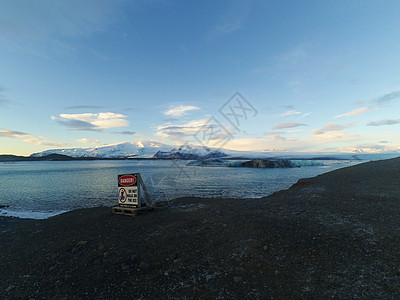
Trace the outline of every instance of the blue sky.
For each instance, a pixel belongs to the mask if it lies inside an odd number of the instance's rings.
[[[346,152],[359,151],[370,152],[400,150],[400,1],[166,1],[36,1],[0,0],[0,154],[28,154],[54,148],[90,147],[127,141],[152,140],[168,144],[201,143],[239,150]],[[206,140],[200,132],[219,126],[223,130]]]

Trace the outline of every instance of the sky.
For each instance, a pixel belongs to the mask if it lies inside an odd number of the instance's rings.
[[[380,152],[400,150],[400,1],[250,1],[171,1],[167,0],[131,1],[72,0],[44,1],[0,0],[0,154],[27,155],[49,149],[98,146],[133,141],[154,141],[174,145],[189,144],[248,151],[330,152]]]

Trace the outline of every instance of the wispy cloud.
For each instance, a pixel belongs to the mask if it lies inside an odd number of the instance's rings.
[[[0,131],[0,137],[7,138],[13,138],[22,139],[22,142],[28,143],[39,146],[50,146],[61,147],[68,146],[68,144],[66,143],[58,143],[48,142],[46,138],[41,136],[34,136],[24,132],[8,130],[9,129],[5,129]]]
[[[125,135],[132,136],[137,134],[136,132],[132,131],[122,131],[118,132],[112,132],[115,134]]]
[[[299,44],[278,56],[278,61],[282,63],[293,65],[303,61],[308,57],[305,45],[301,44]]]
[[[163,125],[157,126],[157,130],[156,135],[170,139],[176,143],[183,143],[187,140],[194,140],[197,133],[205,130],[205,126],[209,126],[208,125],[209,120],[205,119],[201,119],[197,120],[193,120],[184,124],[173,124]],[[213,134],[210,138],[213,140],[226,140],[227,136],[225,132],[221,130],[221,132]],[[210,129],[212,129],[212,125],[210,125]]]
[[[287,122],[289,123],[282,123],[278,124],[273,127],[274,131],[276,129],[281,129],[297,127],[302,126],[307,126],[307,124],[301,123],[291,122]]]
[[[335,123],[329,123],[318,129],[314,129],[312,132],[313,135],[322,135],[327,133],[328,132],[337,131],[341,131],[347,128],[353,127],[356,123],[357,122],[351,122],[344,125],[340,125]]]
[[[296,133],[304,131],[304,129],[293,129],[293,130],[277,131],[272,131],[264,134],[268,135],[272,135],[281,134],[279,135],[285,134],[289,134]]]
[[[82,138],[77,140],[75,140],[81,143],[97,144],[98,144],[101,142],[97,139],[92,140],[94,139],[92,139]]]
[[[211,34],[224,35],[230,34],[238,30],[242,27],[246,20],[248,16],[250,9],[250,1],[236,1],[232,3],[229,9],[220,19],[216,25],[214,30]]]
[[[378,126],[391,125],[395,125],[400,124],[400,119],[387,119],[383,120],[374,122],[370,122],[366,125],[369,126]]]
[[[193,106],[189,106],[179,105],[179,106],[172,108],[164,112],[164,116],[165,115],[177,118],[186,115],[189,111],[201,109],[199,107]]]
[[[126,115],[109,112],[104,113],[94,113],[72,114],[61,114],[58,116],[52,116],[51,119],[64,126],[72,130],[93,131],[102,131],[105,129],[121,127],[125,127],[129,126],[129,121],[125,119]]]
[[[282,117],[293,115],[297,115],[301,114],[301,112],[294,110],[289,110],[284,113],[280,114],[280,116],[284,116]]]
[[[357,103],[360,104],[367,104],[369,105],[363,107],[352,110],[352,111],[334,116],[334,118],[349,117],[359,115],[365,113],[369,111],[386,107],[389,105],[393,104],[393,102],[398,101],[400,100],[400,91],[393,91],[393,92],[385,94],[381,96],[368,101],[361,101]]]
[[[379,106],[368,106],[366,107],[358,108],[346,113],[334,116],[334,118],[349,117],[359,115],[371,110],[373,110],[379,108]]]
[[[0,137],[15,138],[23,138],[27,136],[28,134],[23,132],[15,131],[5,129],[0,131]]]
[[[387,105],[391,104],[395,101],[399,101],[400,99],[400,91],[393,91],[393,92],[385,94],[385,95],[375,98],[371,100],[371,103],[382,106],[383,105]]]

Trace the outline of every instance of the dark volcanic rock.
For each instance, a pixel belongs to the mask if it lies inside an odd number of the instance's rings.
[[[254,160],[243,162],[242,167],[261,168],[290,168],[297,167],[290,160],[284,159],[273,160],[261,159],[254,159]]]
[[[400,232],[399,228],[400,196],[400,158],[389,160],[372,162],[337,170],[300,181],[289,189],[261,199],[211,199],[189,198],[176,199],[167,205],[134,217],[111,214],[111,208],[101,207],[73,211],[45,220],[28,220],[0,217],[0,283],[1,299],[303,299],[398,299],[400,288]]]

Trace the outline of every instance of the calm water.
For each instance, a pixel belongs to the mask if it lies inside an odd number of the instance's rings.
[[[100,206],[110,206],[118,204],[117,174],[140,173],[151,195],[153,201],[170,200],[177,197],[188,196],[211,197],[248,198],[262,197],[279,190],[288,188],[300,178],[311,177],[335,169],[355,164],[358,162],[340,161],[325,161],[323,166],[308,166],[299,168],[279,169],[262,169],[218,167],[203,167],[185,166],[187,161],[72,161],[68,162],[30,162],[0,163],[0,205],[6,205],[10,207],[0,209],[0,215],[42,218],[65,211],[81,208]]]

